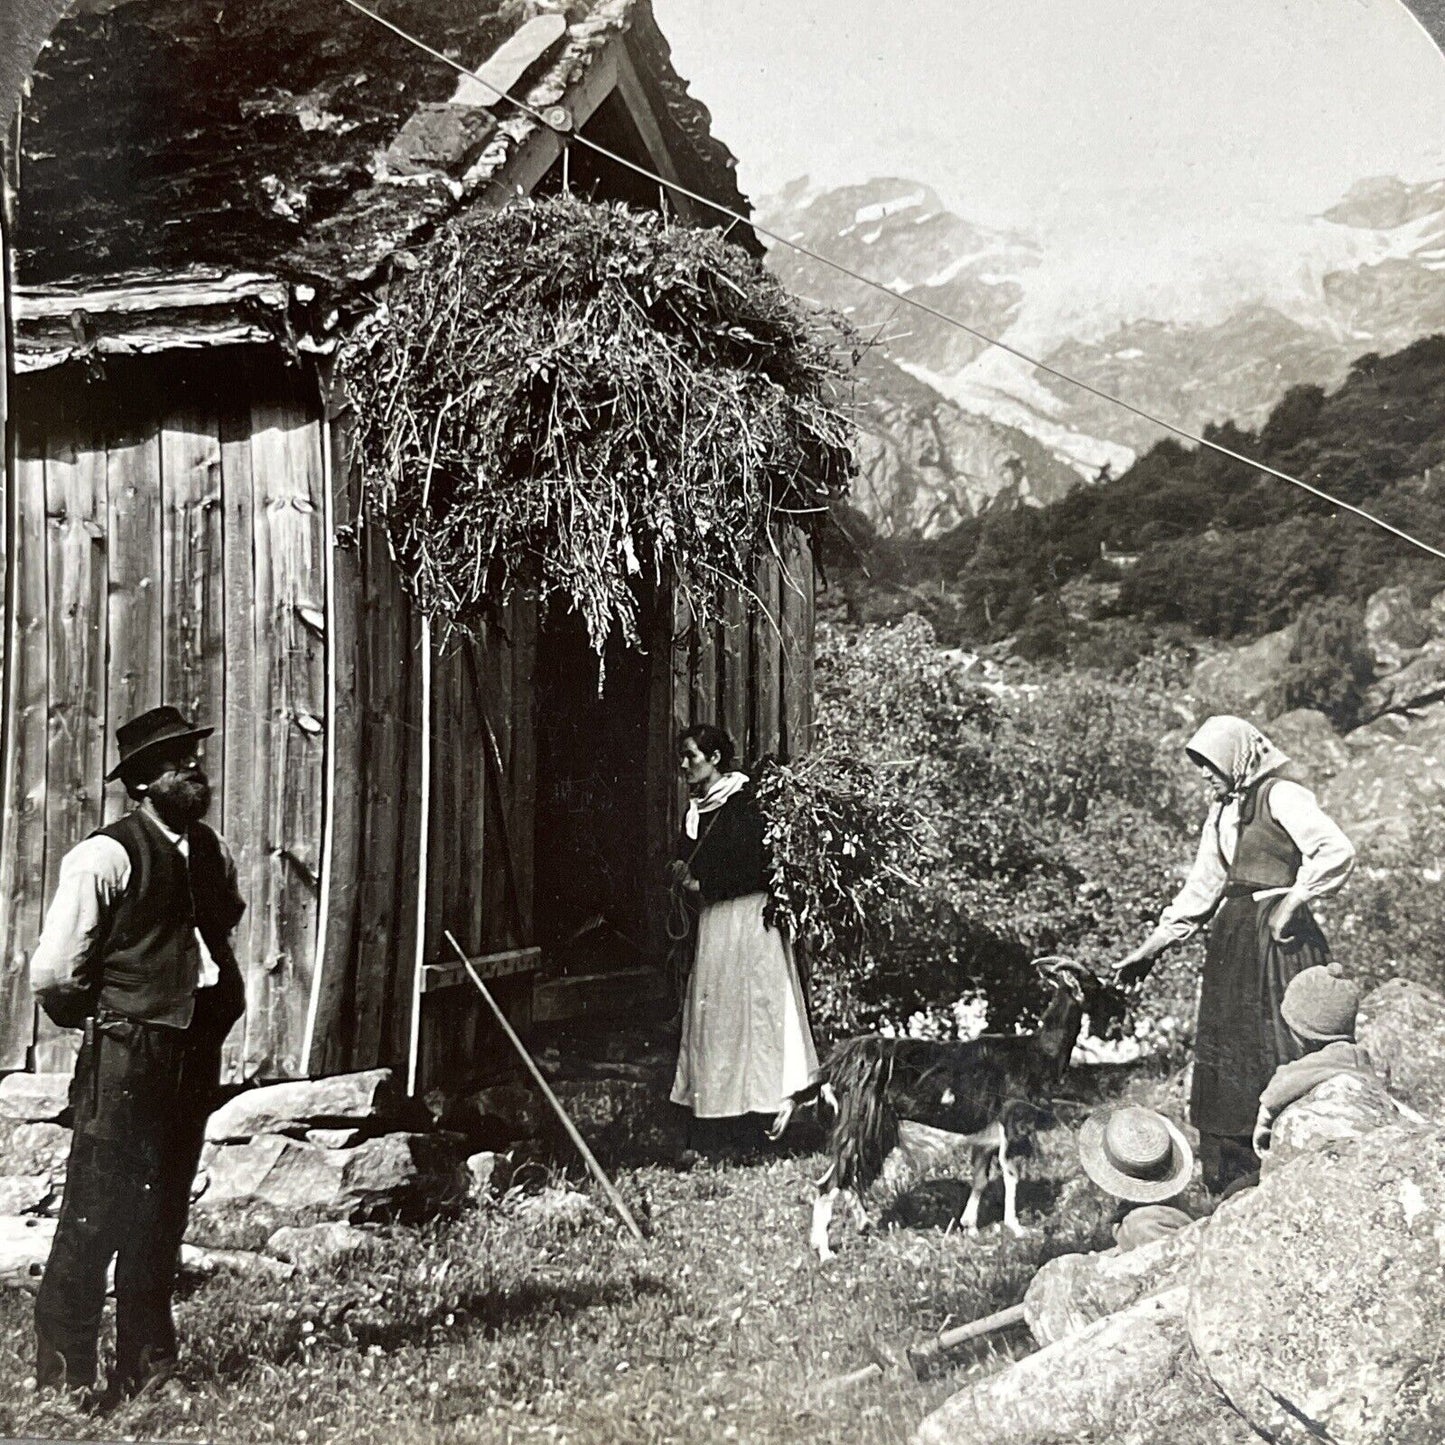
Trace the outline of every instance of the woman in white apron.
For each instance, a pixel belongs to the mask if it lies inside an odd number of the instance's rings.
[[[813,1081],[818,1065],[790,940],[764,923],[769,871],[763,819],[746,774],[733,770],[734,747],[726,732],[707,724],[688,728],[679,738],[679,760],[691,795],[679,859],[673,863],[674,882],[697,897],[700,905],[695,957],[684,1002],[679,1057],[670,1098],[698,1119],[738,1119],[751,1115],[774,1116],[784,1100]]]

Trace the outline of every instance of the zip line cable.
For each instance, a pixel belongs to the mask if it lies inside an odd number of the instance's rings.
[[[571,140],[667,190],[675,192],[811,260],[928,315],[1059,380],[1192,443],[1296,487],[1333,506],[1358,517],[1439,560],[1445,561],[1445,552],[1368,511],[1306,481],[1160,417],[1120,397],[1038,359],[905,292],[901,292],[774,231],[675,180],[669,180],[575,130],[567,133]],[[541,111],[510,93],[487,83],[461,63],[427,44],[357,0],[342,0],[347,5],[426,54],[494,93],[549,129],[560,132]]]

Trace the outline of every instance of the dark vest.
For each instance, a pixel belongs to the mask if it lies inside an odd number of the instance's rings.
[[[198,822],[188,831],[189,860],[156,827],[136,810],[97,832],[122,844],[130,862],[130,882],[114,908],[101,955],[99,1006],[104,1011],[150,1022],[186,1028],[196,1008],[204,1015],[195,1021],[225,1032],[245,1008],[240,976],[228,939],[244,908],[229,883],[219,839],[209,827]],[[195,994],[200,961],[194,933],[199,930],[221,975],[218,987]]]
[[[1288,888],[1294,885],[1303,860],[1300,851],[1291,837],[1269,812],[1267,801],[1277,779],[1267,778],[1244,794],[1240,801],[1238,838],[1234,858],[1228,873],[1229,884],[1238,887],[1248,886],[1255,889]]]

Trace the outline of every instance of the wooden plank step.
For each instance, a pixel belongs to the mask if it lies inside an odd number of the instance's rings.
[[[539,967],[542,951],[540,947],[526,947],[473,957],[468,960],[476,971],[484,980],[535,971]],[[462,984],[470,984],[469,976],[460,961],[425,964],[423,968],[422,992],[427,993]]]
[[[538,1024],[564,1022],[585,1018],[607,1018],[630,1014],[643,1002],[662,996],[668,988],[664,973],[657,968],[643,967],[592,974],[566,976],[537,982],[533,999],[533,1021]]]

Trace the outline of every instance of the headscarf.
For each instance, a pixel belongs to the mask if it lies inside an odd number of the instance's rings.
[[[1185,751],[1197,761],[1206,761],[1230,782],[1231,796],[1238,796],[1263,778],[1288,764],[1290,759],[1255,726],[1242,718],[1230,715],[1217,715],[1206,719],[1186,745]]]
[[[690,799],[684,821],[685,832],[690,839],[698,839],[700,827],[700,816],[705,813],[711,813],[722,807],[724,803],[750,781],[749,776],[739,771],[733,771],[719,776],[703,797]]]

